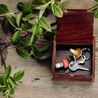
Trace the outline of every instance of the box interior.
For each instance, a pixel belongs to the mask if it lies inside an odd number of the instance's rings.
[[[71,47],[73,49],[79,48],[83,49],[84,48],[89,48],[90,50],[90,54],[91,56],[89,60],[85,61],[86,62],[82,65],[85,67],[90,69],[90,71],[88,71],[78,70],[74,72],[70,71],[67,73],[66,73],[68,69],[69,68],[65,69],[63,67],[58,69],[56,67],[55,70],[55,74],[63,74],[74,75],[72,76],[77,75],[88,75],[88,76],[92,75],[92,68],[93,64],[92,66],[93,62],[93,45],[71,45],[61,44],[57,44],[56,47],[56,59],[55,64],[63,61],[61,60],[68,57],[71,55],[71,52],[69,51]]]

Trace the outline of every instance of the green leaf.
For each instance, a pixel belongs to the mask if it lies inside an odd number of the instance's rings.
[[[42,32],[42,30],[40,26],[38,25],[40,24],[34,24],[32,30],[33,33],[31,37],[31,44],[36,42],[37,38],[37,34],[41,32]]]
[[[12,41],[15,42],[17,42],[20,36],[20,32],[18,31],[17,31],[13,34],[12,39]]]
[[[46,9],[46,8],[50,3],[49,1],[48,3],[41,5],[35,8],[38,9],[40,10],[41,9]]]
[[[21,18],[23,14],[22,13],[21,11],[20,14],[19,12],[16,18],[16,22],[19,28],[20,24]]]
[[[3,93],[5,93],[5,97],[3,98],[14,98],[14,88],[9,88]]]
[[[34,24],[32,30],[33,33],[32,34],[30,42],[31,44],[35,42],[36,41],[35,36],[35,35],[37,28],[37,24]]]
[[[39,51],[42,52],[46,51],[49,47],[49,44],[47,44],[45,45],[39,46]]]
[[[19,3],[18,3],[17,7],[18,7],[20,11],[20,8],[23,13],[28,13],[32,12],[32,3],[24,2],[26,3],[21,2]]]
[[[94,0],[97,1],[98,3],[98,0]]]
[[[38,48],[37,47],[33,45],[32,50],[32,54],[34,57],[42,55]]]
[[[11,66],[9,66],[11,65],[7,66],[5,71],[6,75],[5,79],[6,78],[7,80],[10,76],[11,72]]]
[[[9,18],[8,21],[12,27],[16,30],[20,30],[21,29],[17,27],[15,16],[14,18],[13,16]]]
[[[27,58],[31,56],[31,53],[28,53],[27,50],[26,50],[22,48],[16,48],[17,53],[22,57],[25,58]]]
[[[9,82],[12,87],[12,88],[16,87],[16,83],[14,79],[12,78],[14,77],[10,77],[9,80]]]
[[[8,7],[4,4],[0,4],[0,14],[4,14],[9,12]]]
[[[25,72],[23,71],[19,71],[15,73],[13,78],[14,78],[15,81],[18,81],[22,79],[24,75]]]
[[[0,76],[0,84],[3,85],[4,83],[4,76]]]
[[[27,22],[24,22],[24,24],[22,24],[22,28],[24,31],[27,30],[32,29],[32,24]]]
[[[25,46],[30,46],[30,39],[25,38],[27,39],[22,39],[22,38],[18,41],[20,45]]]
[[[63,16],[63,12],[60,6],[56,4],[51,5],[52,7],[53,14],[58,17],[62,17]]]
[[[23,18],[24,21],[28,21],[34,18],[36,16],[32,13],[31,13],[27,15]]]
[[[46,9],[44,9],[44,8],[40,10],[39,15],[39,19],[42,17]]]
[[[34,25],[37,21],[38,19],[38,17],[34,17],[36,18],[31,19],[28,21],[29,23]]]
[[[50,23],[46,17],[42,17],[38,22],[39,25],[43,28],[48,31],[51,31],[51,27]]]
[[[39,15],[39,19],[42,17],[46,9],[50,3],[50,2],[47,3],[40,6],[36,7],[36,9],[40,9]]]
[[[30,42],[30,46],[31,45],[33,44],[37,41],[38,37],[36,34],[32,34]]]
[[[33,46],[32,49],[32,54],[35,58],[40,60],[44,60],[50,57],[50,54],[42,54],[40,50],[41,49],[39,49],[35,46]]]
[[[10,88],[9,91],[9,96],[8,94],[9,97],[7,98],[14,98],[14,88]]]
[[[43,55],[39,57],[38,58],[38,59],[43,60],[47,59],[51,56],[48,54],[44,55]]]
[[[92,11],[97,19],[98,17],[98,8],[93,9]]]

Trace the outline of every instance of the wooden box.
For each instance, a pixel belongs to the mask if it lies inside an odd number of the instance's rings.
[[[68,13],[64,14],[65,15],[61,18],[57,19],[57,32],[53,42],[53,49],[52,62],[52,66],[53,80],[68,80],[73,81],[71,80],[78,81],[94,81],[95,69],[95,39],[93,35],[93,14],[89,12],[86,11],[88,10],[69,10]],[[56,68],[56,64],[59,62],[63,62],[61,61],[65,58],[67,58],[70,48],[75,49],[79,48],[80,49],[89,48],[90,50],[90,58],[87,62],[86,60],[85,63],[86,64],[82,65],[90,69],[89,71],[78,70],[74,72],[72,71],[66,72],[66,68],[65,70],[64,67],[63,67],[59,69]],[[67,69],[69,70],[68,67]]]

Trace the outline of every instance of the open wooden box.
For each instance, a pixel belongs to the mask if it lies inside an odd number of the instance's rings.
[[[53,52],[52,63],[52,67],[53,79],[56,80],[68,80],[73,81],[71,80],[80,81],[94,81],[95,69],[95,39],[93,35],[93,17],[92,13],[88,12],[85,10],[69,10],[68,13],[64,14],[65,15],[61,18],[57,19],[57,32],[53,42]],[[88,61],[87,60],[83,66],[90,68],[90,71],[84,71],[78,70],[75,72],[71,72],[65,73],[64,67],[58,70],[55,65],[56,65],[57,62],[61,62],[63,58],[66,58],[68,56],[70,47],[71,48],[75,49],[78,48],[82,49],[85,48],[89,48],[91,52],[90,52],[91,57]]]

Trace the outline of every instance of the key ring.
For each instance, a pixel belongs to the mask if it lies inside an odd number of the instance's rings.
[[[85,58],[86,61],[90,59],[91,57],[91,52],[89,48],[83,48],[81,51],[81,55],[86,57]]]

